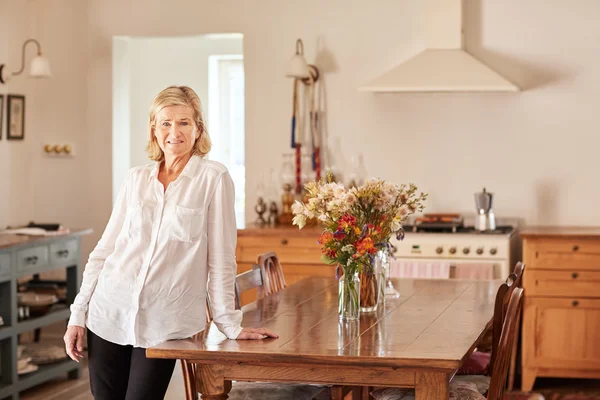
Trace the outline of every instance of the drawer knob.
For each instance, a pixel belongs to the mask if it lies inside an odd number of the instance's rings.
[[[288,240],[286,239],[281,239],[281,243],[282,245],[286,245],[288,244]]]
[[[579,250],[579,246],[578,245],[574,245],[573,247],[573,251],[578,251]]]
[[[576,307],[576,306],[580,305],[579,304],[578,300],[573,300],[572,303],[572,305]]]
[[[60,257],[64,257],[64,258],[68,257],[69,253],[69,250],[67,249],[63,249],[65,250],[61,250],[57,251],[57,255]]]
[[[38,257],[36,256],[25,257],[25,262],[28,264],[36,264],[38,259]]]
[[[577,277],[580,275],[577,275],[579,274],[575,272],[573,273],[572,274],[573,279],[579,278]]]

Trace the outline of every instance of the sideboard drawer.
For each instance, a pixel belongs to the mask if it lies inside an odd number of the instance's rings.
[[[276,253],[281,263],[322,264],[320,246],[317,242],[318,237],[306,236],[269,236],[271,235],[238,238],[238,248],[237,261],[241,262],[256,263],[258,254],[271,251]]]
[[[600,254],[580,253],[565,253],[543,252],[537,252],[534,262],[527,266],[531,269],[571,270],[576,269],[582,270],[599,271],[600,273]]]
[[[11,275],[11,267],[10,263],[11,259],[10,254],[0,254],[0,277],[8,276]]]
[[[600,271],[600,240],[594,240],[574,239],[554,239],[534,240],[526,239],[526,263],[529,269],[554,269],[567,270],[576,269],[595,270]]]
[[[48,265],[48,246],[40,246],[22,250],[17,253],[17,271],[20,272],[32,268],[39,266]]]
[[[67,266],[76,261],[77,255],[78,243],[76,239],[73,239],[68,241],[56,243],[50,245],[50,261],[51,265],[56,266]]]
[[[564,271],[526,270],[524,277],[524,282],[527,296],[575,297],[600,298],[600,272],[596,272],[581,270]]]

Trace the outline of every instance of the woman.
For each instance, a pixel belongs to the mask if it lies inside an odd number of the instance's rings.
[[[82,358],[82,342],[86,325],[88,329],[89,370],[92,393],[97,400],[163,399],[175,365],[175,360],[148,359],[145,355],[145,348],[173,339],[189,338],[205,328],[207,289],[210,296],[214,321],[219,330],[231,339],[259,339],[278,336],[265,329],[241,328],[242,312],[234,309],[234,297],[236,230],[234,207],[234,186],[227,169],[220,163],[203,159],[211,146],[202,115],[199,97],[191,88],[171,86],[159,93],[150,107],[148,154],[155,164],[131,169],[121,188],[108,224],[86,266],[80,291],[71,307],[71,315],[64,338],[67,353],[75,362]]]

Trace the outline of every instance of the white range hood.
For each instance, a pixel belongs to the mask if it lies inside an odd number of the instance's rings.
[[[486,65],[469,54],[464,48],[463,27],[463,0],[420,0],[424,8],[424,25],[426,37],[427,48],[423,51],[394,68],[359,88],[360,91],[375,92],[518,92],[519,88]]]

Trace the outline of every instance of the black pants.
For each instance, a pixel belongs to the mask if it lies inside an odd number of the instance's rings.
[[[95,400],[163,400],[173,372],[176,360],[158,359],[150,359],[146,357],[144,348],[137,348],[115,344],[101,338],[88,329],[88,349],[90,382],[91,390]]]

